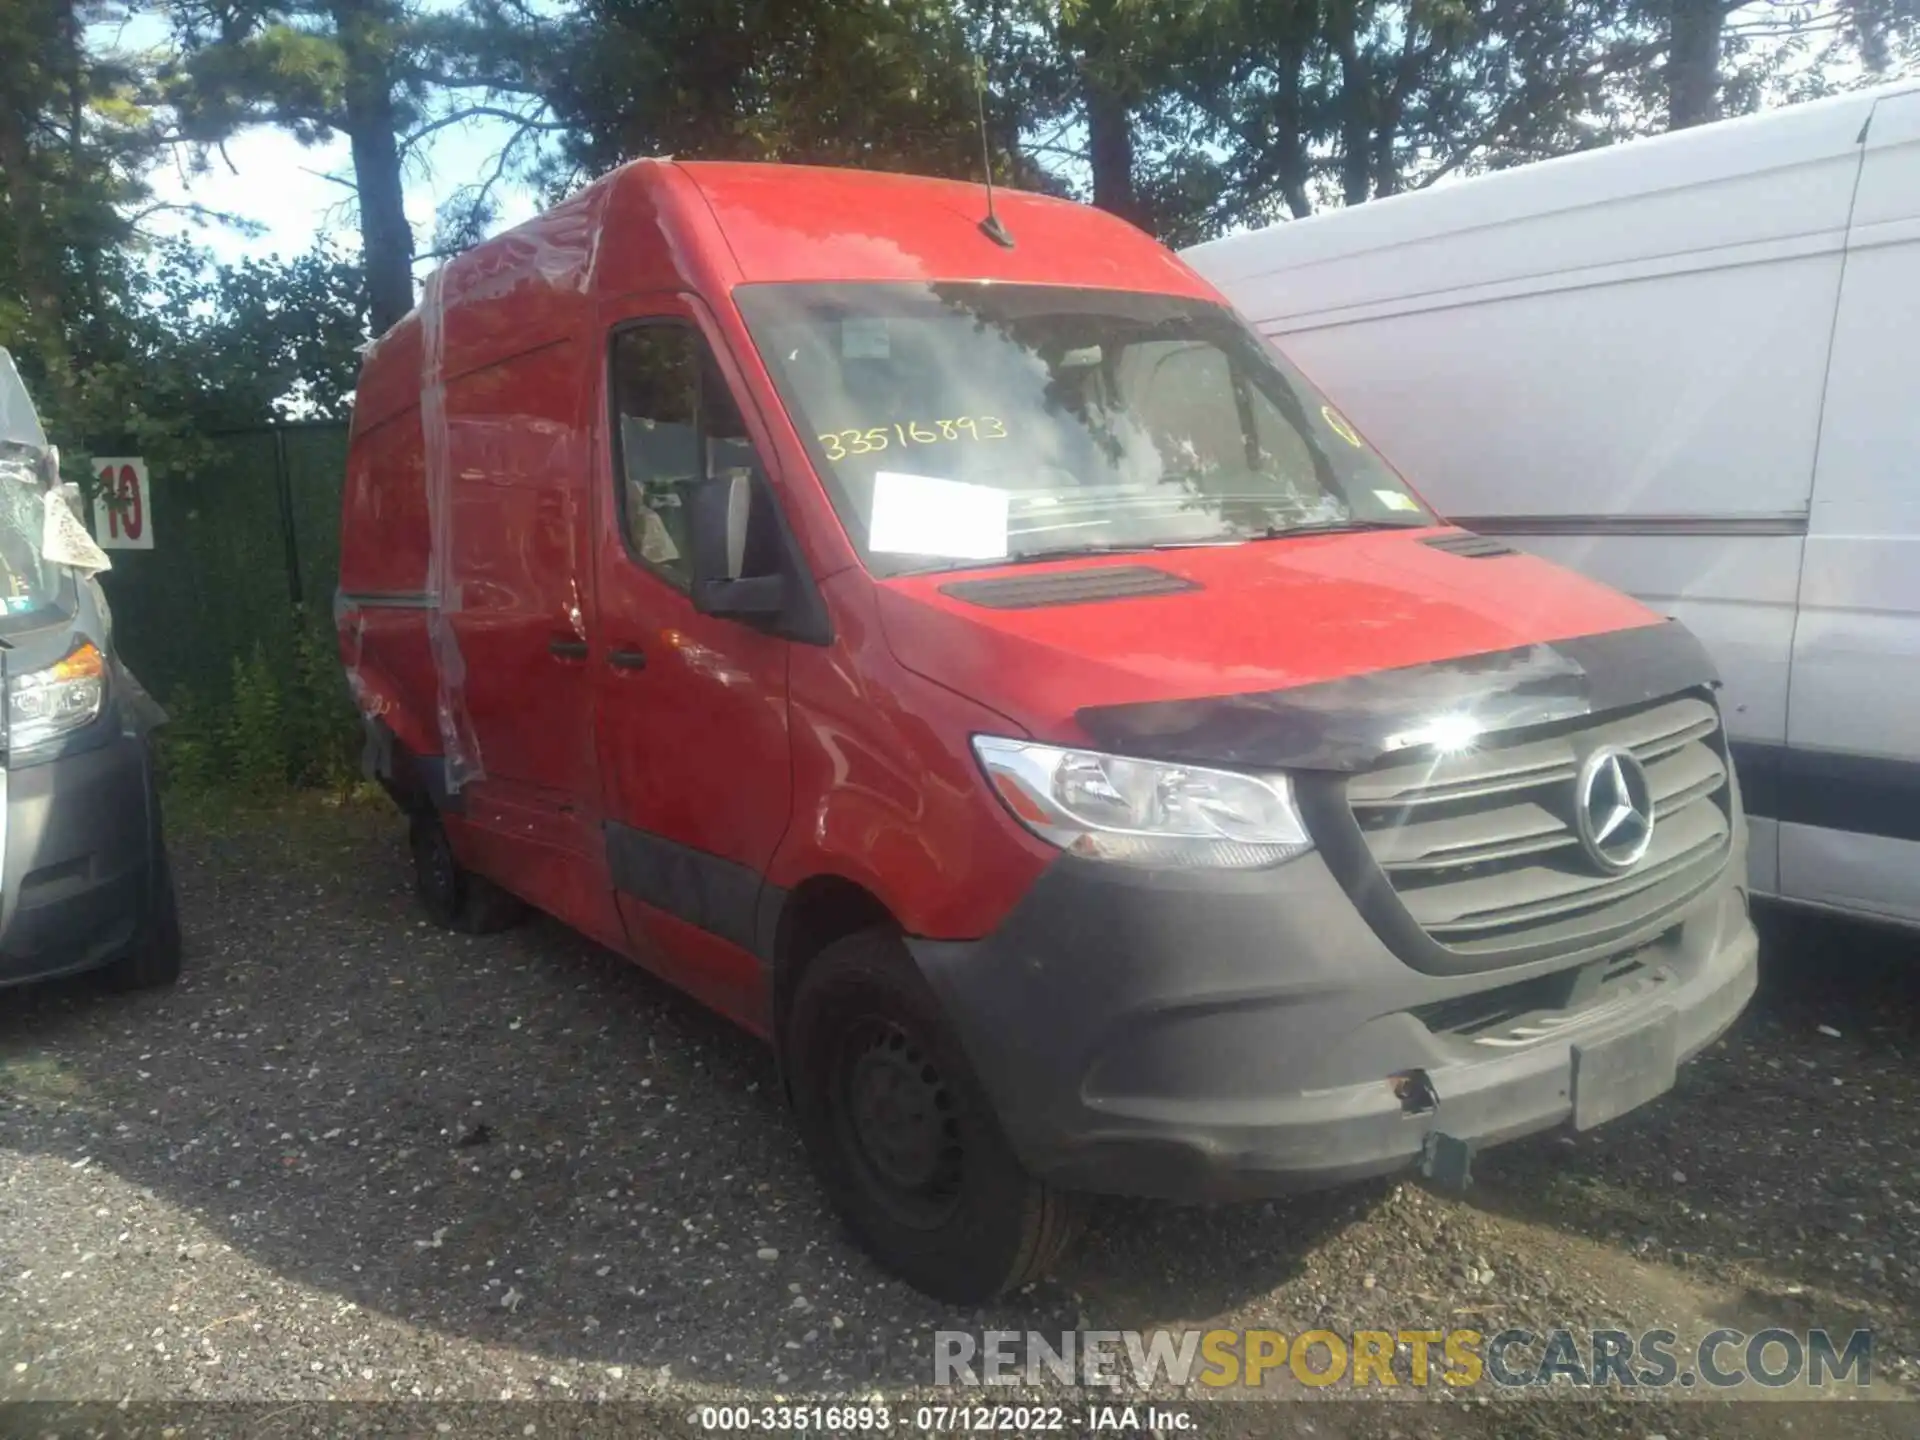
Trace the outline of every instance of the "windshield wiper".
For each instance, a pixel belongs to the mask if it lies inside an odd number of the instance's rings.
[[[1268,526],[1251,538],[1268,540],[1302,535],[1406,530],[1428,528],[1432,522],[1426,520],[1409,522],[1357,519],[1316,522],[1289,526]]]
[[[1117,543],[1051,547],[1020,552],[996,561],[979,562],[984,565],[1015,565],[1102,555],[1135,554],[1202,548],[1226,548],[1246,543],[1243,537],[1200,540]]]

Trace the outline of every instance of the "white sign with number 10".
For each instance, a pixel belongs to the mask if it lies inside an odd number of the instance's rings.
[[[96,488],[93,503],[93,529],[96,542],[105,549],[153,549],[148,467],[140,457],[96,458],[91,462]]]

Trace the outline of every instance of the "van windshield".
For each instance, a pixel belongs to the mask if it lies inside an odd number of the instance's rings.
[[[1179,297],[985,282],[744,285],[734,292],[753,338],[854,542],[873,572],[884,575],[1057,554],[1243,542],[1319,529],[1431,526],[1433,515],[1312,385],[1222,306]]]

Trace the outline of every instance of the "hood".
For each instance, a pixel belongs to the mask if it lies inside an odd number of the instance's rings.
[[[1304,536],[1243,544],[889,579],[876,584],[880,615],[889,644],[902,665],[998,711],[1042,739],[1085,744],[1092,740],[1078,712],[1102,708],[1271,692],[1660,623],[1662,618],[1627,597],[1550,563],[1520,553],[1464,554],[1427,543],[1459,532],[1440,527],[1402,532]]]

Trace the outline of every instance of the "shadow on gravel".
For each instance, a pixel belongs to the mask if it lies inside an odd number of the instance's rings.
[[[1217,1314],[1285,1282],[1319,1240],[1364,1213],[1371,1195],[1200,1212],[1107,1202],[1059,1277],[981,1313],[955,1313],[886,1278],[857,1251],[819,1199],[762,1045],[552,921],[482,940],[436,932],[417,920],[399,828],[387,816],[350,812],[175,842],[188,947],[187,979],[172,993],[116,999],[81,981],[8,995],[0,1020],[0,1148],[102,1166],[190,1215],[205,1238],[141,1260],[190,1283],[199,1268],[223,1264],[222,1245],[274,1274],[426,1328],[562,1357],[626,1365],[673,1364],[676,1378],[785,1383],[929,1380],[931,1331],[954,1326],[1060,1330],[1088,1315],[1114,1329]]]

